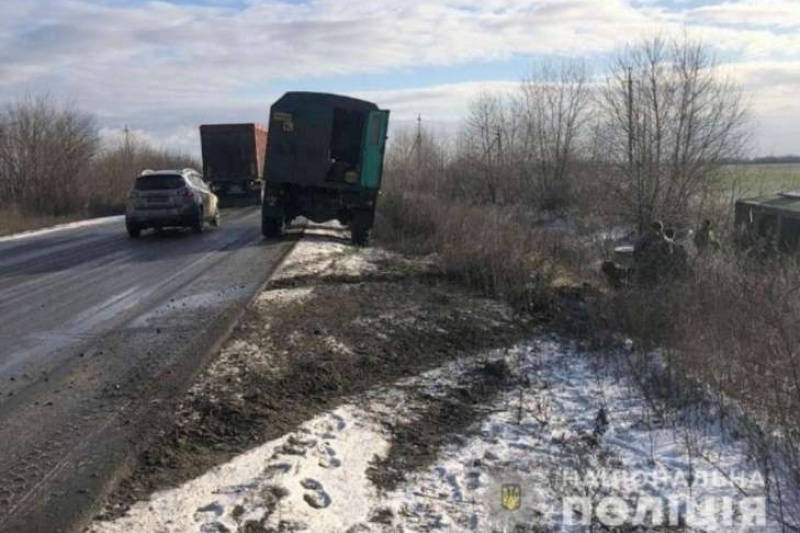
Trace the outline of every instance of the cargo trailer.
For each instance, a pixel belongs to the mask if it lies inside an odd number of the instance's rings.
[[[260,203],[264,160],[267,144],[267,128],[260,124],[244,123],[242,124],[212,124],[200,126],[200,131],[204,178],[208,183],[213,192],[221,198],[249,198],[252,203]]]
[[[268,237],[278,236],[295,217],[302,216],[314,222],[322,222],[335,219],[350,228],[353,243],[361,245],[366,244],[374,220],[375,206],[381,183],[389,110],[380,110],[376,104],[346,96],[308,92],[288,92],[271,106],[262,211],[262,233]]]

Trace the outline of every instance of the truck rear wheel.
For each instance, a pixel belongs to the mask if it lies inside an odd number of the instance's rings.
[[[266,217],[262,219],[262,236],[269,238],[273,238],[280,237],[282,233],[283,229],[283,217]]]
[[[126,229],[128,233],[131,238],[139,238],[141,233],[141,227],[133,223],[126,223]]]
[[[351,235],[351,243],[357,246],[367,246],[369,239],[369,235],[372,225],[372,217],[370,212],[358,212],[353,217],[350,223]]]

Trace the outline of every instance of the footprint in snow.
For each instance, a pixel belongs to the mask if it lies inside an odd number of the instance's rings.
[[[292,468],[291,464],[283,462],[279,463],[268,464],[265,469],[266,476],[270,478],[282,474],[286,474],[290,472]]]
[[[333,412],[330,416],[336,421],[336,423],[335,427],[336,431],[340,431],[344,430],[347,426],[345,419],[341,416],[334,413]]]
[[[342,462],[338,458],[330,456],[324,456],[320,458],[318,463],[320,467],[328,469],[337,468],[341,466]]]
[[[217,502],[213,502],[205,506],[197,509],[197,512],[208,513],[213,513],[218,516],[223,514],[224,510],[222,505]]]
[[[219,522],[214,522],[202,525],[199,533],[231,533],[231,531],[228,527],[223,524]]]
[[[195,513],[194,516],[196,522],[202,522],[218,518],[224,514],[224,508],[219,502],[214,502],[203,507],[198,508]],[[204,525],[203,528],[203,533],[207,531],[215,533],[219,529],[215,527],[217,523],[215,520],[213,523]]]
[[[331,499],[319,481],[311,478],[306,478],[300,482],[301,486],[308,491],[302,496],[308,505],[316,509],[320,509],[327,508],[331,503]]]
[[[336,456],[336,450],[327,443],[324,443],[317,448],[317,453],[320,457],[318,463],[319,466],[327,469],[340,467],[342,463]]]
[[[294,455],[305,456],[308,450],[316,446],[317,442],[315,439],[302,439],[295,435],[290,435],[284,444],[277,449],[274,455],[276,456],[281,455]]]
[[[467,488],[470,490],[474,490],[480,487],[482,483],[480,479],[481,473],[476,471],[471,471],[466,474],[467,480]]]

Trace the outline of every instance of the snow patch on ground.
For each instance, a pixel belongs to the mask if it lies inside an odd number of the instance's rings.
[[[294,278],[313,276],[323,278],[331,276],[350,277],[358,277],[366,274],[393,273],[393,268],[397,268],[399,272],[432,268],[433,261],[408,260],[399,254],[379,248],[355,248],[342,238],[340,230],[318,226],[312,229],[307,229],[303,237],[274,275],[273,280],[278,282]]]
[[[337,259],[354,252],[352,248],[344,243],[332,242],[321,242],[309,241],[304,238],[297,244],[278,270],[272,277],[273,281],[278,281],[301,276],[316,275],[330,269]]]
[[[332,351],[339,354],[344,355],[353,355],[354,353],[352,349],[340,340],[333,336],[325,336],[324,341],[325,345]]]
[[[87,227],[116,223],[120,223],[124,221],[124,215],[96,218],[57,225],[49,228],[28,231],[0,237],[0,243],[14,241],[32,237],[42,236],[63,230]]]
[[[297,287],[299,288],[279,289],[268,289],[262,292],[256,299],[256,305],[267,304],[285,304],[294,302],[296,303],[305,301],[313,296],[313,287]]]
[[[137,504],[126,517],[107,523],[95,523],[91,530],[96,533],[222,531],[399,532],[422,531],[465,532],[513,531],[521,524],[539,524],[539,531],[589,531],[576,516],[562,514],[566,498],[579,496],[596,506],[612,496],[629,508],[626,524],[635,520],[634,511],[641,500],[663,504],[725,498],[735,502],[765,494],[755,465],[749,461],[746,444],[722,433],[712,421],[698,428],[696,417],[690,429],[679,416],[666,421],[653,412],[637,387],[618,372],[608,372],[607,359],[557,338],[543,337],[479,357],[458,360],[431,371],[358,395],[345,405],[304,423],[298,431],[266,444],[178,488],[153,495],[150,501]],[[504,359],[520,384],[483,408],[484,416],[466,435],[455,435],[429,467],[413,474],[395,491],[380,494],[371,486],[366,474],[373,458],[387,455],[391,437],[382,429],[387,422],[394,425],[412,422],[425,397],[442,397],[463,382],[464,375],[482,361]],[[685,527],[682,531],[728,531],[732,529],[718,512],[700,526]],[[504,487],[520,487],[520,509],[510,512],[501,506]],[[646,523],[639,531],[650,531],[669,520],[666,511],[661,523]],[[737,531],[779,531],[778,527],[740,527]]]
[[[635,525],[636,504],[646,497],[667,507],[670,498],[679,503],[731,500],[735,505],[746,497],[760,498],[766,493],[756,466],[749,461],[746,444],[719,433],[711,422],[700,430],[688,428],[675,419],[669,423],[653,413],[636,387],[625,379],[604,372],[596,354],[584,353],[558,340],[538,340],[512,349],[507,358],[529,384],[503,395],[481,424],[478,434],[445,450],[430,469],[414,476],[402,490],[389,496],[409,531],[513,531],[518,524],[536,524],[557,531],[584,531],[576,517],[562,515],[566,498],[581,497],[596,505],[606,498],[620,498],[630,509],[626,524]],[[521,508],[516,512],[505,511],[500,504],[503,485],[518,485],[521,490]],[[704,517],[707,521],[693,531],[728,531],[732,528],[721,516]],[[779,531],[778,526],[736,529],[740,531]],[[668,525],[667,510],[662,522],[653,525]]]
[[[346,530],[350,524],[366,521],[376,495],[365,474],[368,464],[372,458],[385,452],[387,444],[378,427],[354,407],[348,406],[318,417],[302,425],[298,431],[248,452],[177,489],[156,493],[150,501],[137,504],[126,516],[112,522],[96,522],[89,530],[94,533],[173,532],[265,531],[256,527],[271,524],[285,531],[304,530],[317,532]]]

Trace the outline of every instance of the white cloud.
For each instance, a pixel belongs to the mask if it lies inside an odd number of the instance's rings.
[[[146,128],[157,139],[184,146],[187,138],[174,132],[217,120],[258,120],[266,115],[268,103],[279,95],[260,88],[331,76],[390,75],[414,68],[489,63],[498,59],[555,55],[595,57],[652,32],[687,32],[705,39],[727,56],[750,62],[792,60],[800,48],[800,32],[776,31],[771,26],[785,28],[800,21],[800,2],[784,0],[726,2],[697,8],[664,9],[660,4],[613,0],[446,0],[435,2],[424,0],[312,0],[300,3],[271,0],[250,0],[244,4],[222,0],[199,5],[174,5],[162,1],[97,3],[89,0],[33,0],[0,4],[0,99],[9,99],[25,93],[46,91],[74,99],[77,104],[97,114],[106,126]],[[481,83],[449,84],[364,94],[356,85],[351,90],[393,108],[398,119],[407,120],[419,113],[447,121],[455,120],[464,109],[464,103]],[[795,77],[781,90],[757,84],[759,109],[786,107],[791,91],[800,94]],[[485,85],[514,83],[502,81]]]
[[[713,24],[723,24],[737,26],[766,27],[771,29],[778,28],[800,28],[800,3],[796,0],[746,0],[735,2],[725,2],[714,5],[707,5],[689,10],[686,15],[689,20]]]

